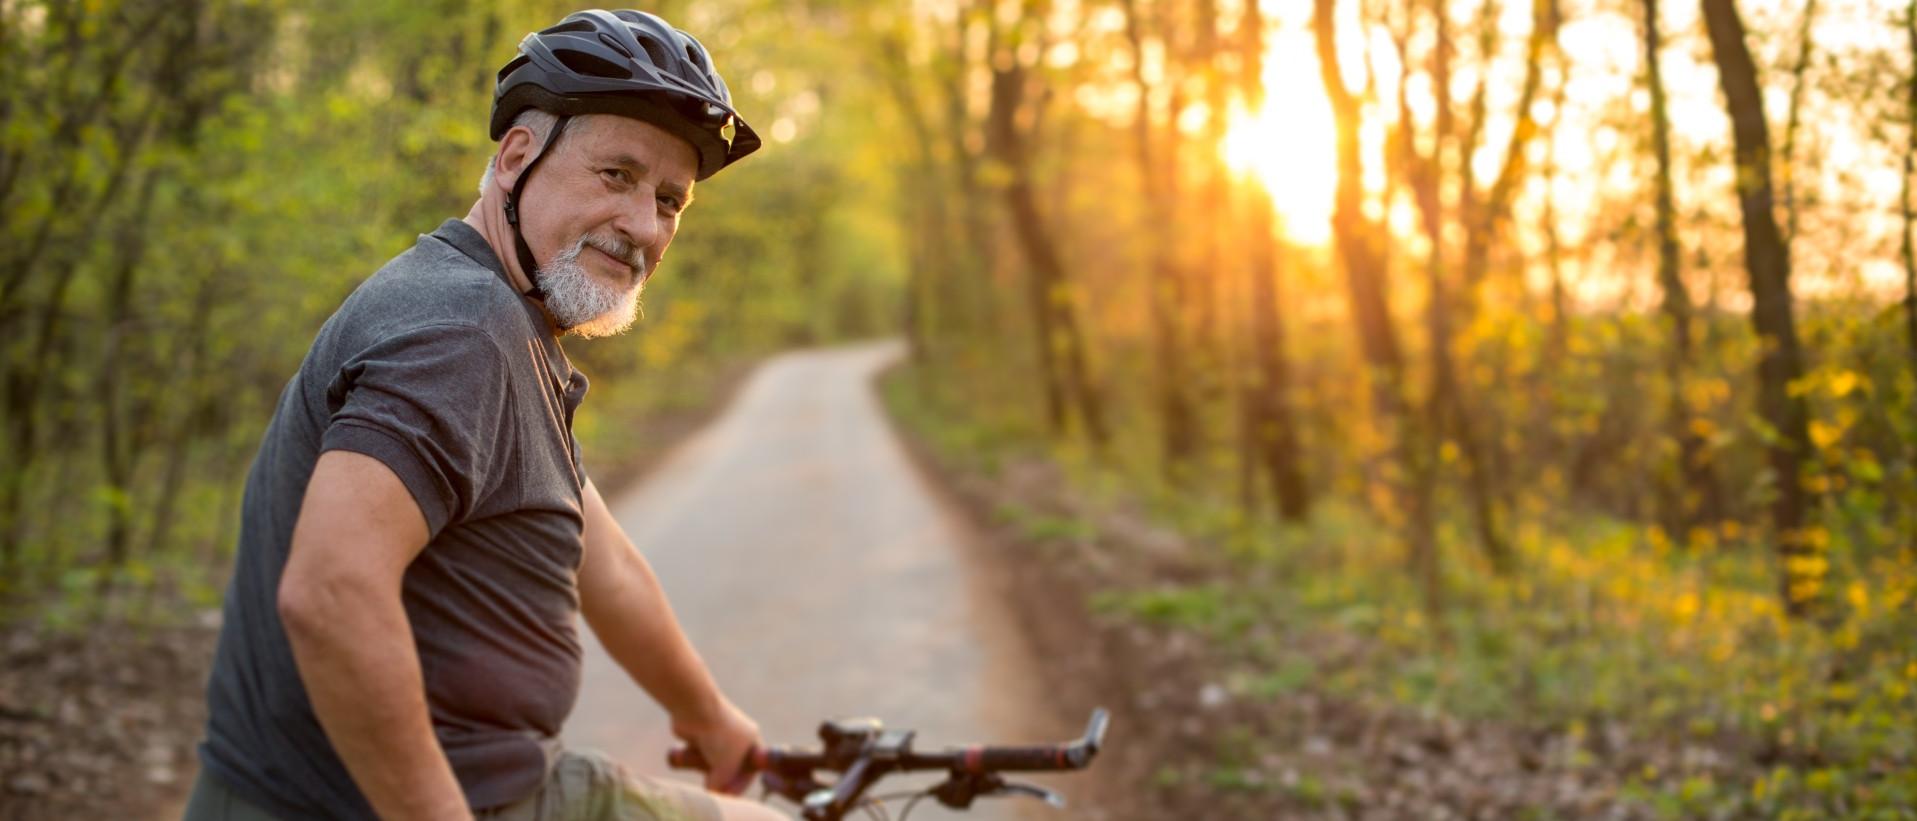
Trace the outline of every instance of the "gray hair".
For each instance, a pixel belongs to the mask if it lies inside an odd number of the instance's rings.
[[[531,131],[535,144],[543,147],[554,126],[558,121],[558,117],[550,112],[534,108],[528,108],[517,115],[512,124],[515,127],[524,127]],[[497,149],[489,160],[478,186],[479,193],[483,196],[493,181],[498,155]],[[568,119],[560,134],[561,139],[575,132],[584,116],[575,116]]]

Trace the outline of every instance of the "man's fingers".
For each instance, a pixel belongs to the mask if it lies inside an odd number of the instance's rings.
[[[707,770],[706,787],[712,791],[732,795],[739,795],[749,787],[756,773],[753,763],[753,748],[748,748],[735,760],[731,760],[731,766],[723,768],[713,767]]]
[[[753,775],[750,771],[739,771],[735,773],[723,774],[713,771],[709,771],[706,781],[706,788],[711,791],[731,795],[739,795],[750,785]]]
[[[742,795],[750,785],[753,779],[754,773],[748,769],[742,769],[733,779],[722,788],[722,792],[731,795]]]

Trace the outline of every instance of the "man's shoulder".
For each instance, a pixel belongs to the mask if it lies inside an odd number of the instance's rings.
[[[533,328],[521,298],[498,273],[432,235],[425,235],[413,246],[392,259],[361,284],[340,308],[334,319],[381,336],[429,326],[470,326],[494,336],[521,336]]]

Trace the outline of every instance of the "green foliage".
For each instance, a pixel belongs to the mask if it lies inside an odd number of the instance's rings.
[[[0,339],[0,589],[21,608],[50,607],[47,618],[70,621],[162,588],[200,606],[215,602],[236,528],[237,488],[278,395],[320,325],[362,279],[445,218],[466,214],[492,147],[485,130],[492,76],[525,32],[551,23],[575,7],[543,0],[491,0],[477,4],[220,0],[183,6],[158,0],[115,0],[80,5],[29,1],[0,5],[0,74],[9,78],[0,131],[0,319],[10,331]],[[860,24],[837,12],[749,1],[682,8],[674,20],[706,36],[745,116],[769,139],[761,154],[705,183],[647,297],[646,319],[627,337],[566,346],[594,383],[579,432],[590,464],[616,464],[634,449],[619,416],[706,401],[722,368],[799,340],[829,340],[888,332],[903,272],[882,137],[865,118],[823,117],[822,105],[870,110],[876,90],[832,39],[791,33]]]

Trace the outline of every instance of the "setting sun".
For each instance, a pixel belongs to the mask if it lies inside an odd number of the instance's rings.
[[[1328,241],[1336,181],[1335,126],[1330,108],[1317,81],[1318,73],[1310,35],[1297,31],[1287,31],[1274,38],[1263,76],[1268,95],[1260,112],[1249,112],[1235,105],[1222,149],[1226,163],[1234,172],[1257,178],[1271,194],[1284,232],[1293,242],[1318,245]]]

